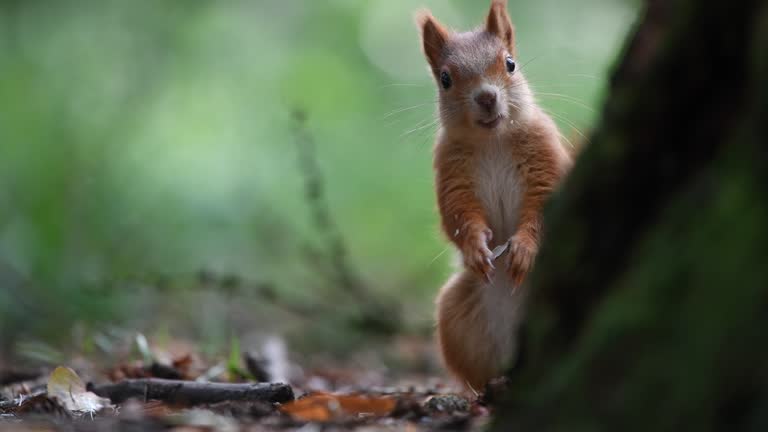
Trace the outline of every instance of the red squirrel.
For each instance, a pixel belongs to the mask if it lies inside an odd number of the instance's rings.
[[[515,33],[504,0],[493,0],[484,27],[468,32],[450,32],[425,9],[417,14],[424,54],[438,86],[440,124],[434,148],[435,185],[442,229],[462,255],[464,270],[451,277],[441,289],[437,299],[437,337],[445,366],[463,383],[475,389],[481,388],[491,379],[503,374],[516,356],[516,334],[522,319],[527,289],[524,282],[534,263],[541,242],[542,206],[572,165],[571,157],[562,145],[557,127],[535,102],[531,91],[516,62]]]

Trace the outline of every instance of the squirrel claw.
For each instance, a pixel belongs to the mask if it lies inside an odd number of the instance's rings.
[[[506,262],[506,269],[509,277],[513,284],[514,289],[519,288],[523,283],[533,264],[534,258],[537,252],[535,242],[527,241],[525,237],[513,236],[509,242],[509,253]]]
[[[492,235],[489,229],[484,229],[472,232],[465,241],[463,252],[465,266],[472,271],[478,276],[490,281],[492,273],[495,268],[492,262],[493,253],[488,248],[488,240]]]

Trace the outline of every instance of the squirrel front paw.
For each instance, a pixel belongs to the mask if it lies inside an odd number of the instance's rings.
[[[522,285],[522,284],[533,265],[535,257],[538,251],[538,247],[535,241],[531,237],[524,235],[518,234],[509,239],[509,248],[507,256],[506,265],[507,273],[516,288]]]
[[[492,238],[492,231],[487,228],[484,229],[474,230],[469,232],[466,237],[462,249],[462,253],[465,266],[479,276],[489,281],[495,268],[492,262],[493,252],[487,247]]]

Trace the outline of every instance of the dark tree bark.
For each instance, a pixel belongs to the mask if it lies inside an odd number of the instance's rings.
[[[526,365],[513,375],[513,389],[494,424],[496,430],[608,430],[612,431],[719,430],[768,430],[768,2],[753,0],[722,2],[691,0],[651,0],[614,73],[601,122],[564,187],[551,202],[546,215],[547,237],[531,282],[534,291],[529,314]]]

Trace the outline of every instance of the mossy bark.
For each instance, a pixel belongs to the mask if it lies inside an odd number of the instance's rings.
[[[494,430],[608,430],[612,431],[721,430],[768,430],[768,3],[755,0],[724,2],[688,0],[648,1],[645,11],[613,75],[609,96],[599,125],[568,180],[547,208],[545,245],[532,278],[533,294],[529,315],[526,365],[513,375],[513,389],[494,422]]]

